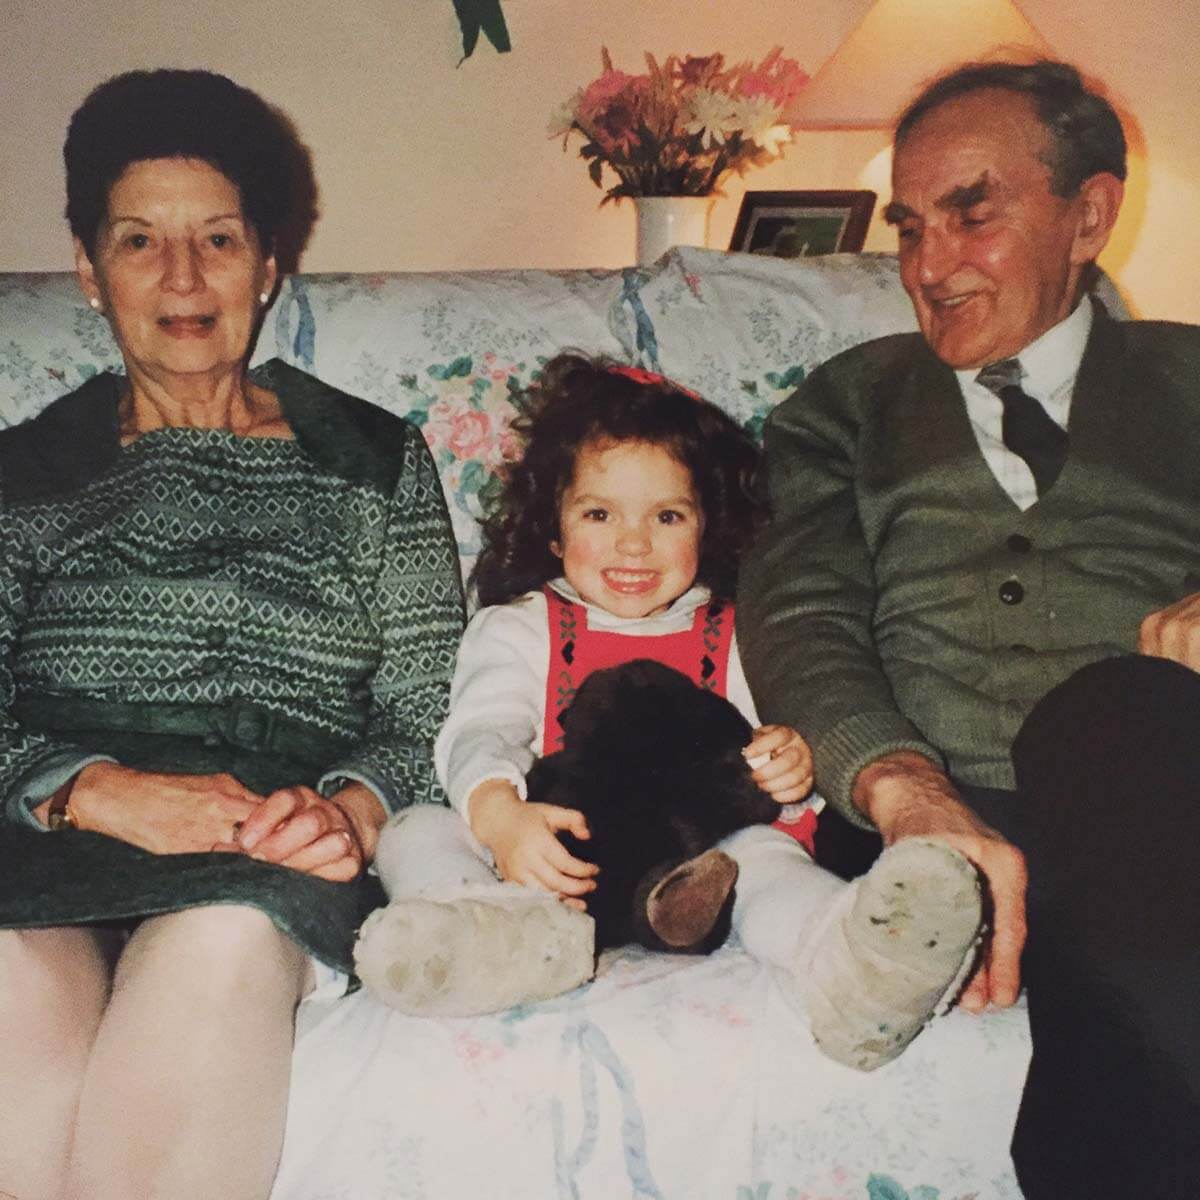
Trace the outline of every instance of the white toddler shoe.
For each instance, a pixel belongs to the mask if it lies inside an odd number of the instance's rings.
[[[450,898],[420,897],[395,901],[371,914],[361,929],[354,951],[357,972],[366,987],[385,1004],[410,1015],[443,1017],[477,1015],[557,996],[590,980],[594,973],[594,920],[544,892],[514,884],[497,883],[463,889]]]
[[[913,838],[889,846],[866,875],[853,882],[836,902],[824,929],[809,943],[796,980],[804,994],[814,1038],[825,1055],[859,1070],[870,1071],[896,1058],[932,1017],[950,1006],[973,968],[982,931],[981,887],[975,868],[964,856],[943,842]]]

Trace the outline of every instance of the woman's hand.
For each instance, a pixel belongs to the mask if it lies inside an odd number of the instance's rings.
[[[568,905],[583,911],[585,904],[581,897],[594,890],[597,867],[571,855],[556,835],[558,831],[567,831],[584,841],[591,835],[581,812],[557,806],[524,801],[508,781],[490,780],[479,785],[471,794],[468,803],[472,832],[493,854],[497,870],[503,879],[554,892]]]
[[[383,807],[369,788],[353,782],[327,800],[308,786],[287,787],[273,792],[242,823],[230,845],[219,848],[241,851],[253,857],[332,881],[345,882],[356,879],[373,855],[379,829],[385,818]]]
[[[754,731],[752,740],[743,751],[743,755],[752,766],[759,760],[752,772],[752,779],[780,805],[796,803],[806,798],[813,787],[813,760],[809,746],[797,731],[787,726],[779,725],[765,725]]]
[[[81,829],[103,833],[158,854],[205,852],[232,838],[235,822],[245,822],[258,807],[262,798],[228,774],[194,775],[142,771],[109,762],[93,762],[82,769],[70,794],[70,806]]]

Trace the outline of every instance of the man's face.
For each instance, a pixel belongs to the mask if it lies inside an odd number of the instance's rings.
[[[1078,235],[1083,209],[1081,196],[1064,199],[1051,193],[1047,136],[1027,98],[993,88],[948,101],[923,117],[896,150],[893,168],[893,198],[884,215],[898,230],[901,279],[913,303],[920,328],[937,356],[953,368],[974,368],[1015,355],[1069,314],[1074,304],[1084,261]]]

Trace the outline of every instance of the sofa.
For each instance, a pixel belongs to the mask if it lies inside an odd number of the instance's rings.
[[[732,942],[707,958],[673,957],[630,948],[605,954],[594,983],[556,1000],[477,1019],[414,1019],[390,1012],[366,993],[325,984],[300,1007],[287,1135],[273,1200],[616,1200],[1003,1200],[1019,1195],[1007,1150],[1031,1048],[1024,1006],[975,1018],[956,1011],[936,1021],[898,1061],[865,1076],[822,1058],[770,974]],[[466,574],[478,548],[477,521],[511,445],[512,394],[560,347],[599,351],[660,371],[712,399],[757,433],[768,411],[822,361],[856,342],[914,326],[890,255],[846,255],[792,261],[679,248],[649,267],[620,270],[295,276],[284,281],[262,327],[254,361],[278,356],[421,425],[441,472]],[[69,274],[0,274],[0,424],[22,421],[96,371],[121,365],[105,323],[85,305]]]

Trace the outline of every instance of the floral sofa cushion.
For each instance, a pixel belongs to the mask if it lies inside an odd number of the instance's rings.
[[[678,247],[650,267],[608,271],[511,271],[425,274],[305,275],[286,278],[263,323],[253,362],[278,356],[349,392],[410,418],[423,428],[441,473],[466,571],[478,550],[478,519],[503,458],[511,454],[512,397],[554,353],[565,348],[608,354],[663,372],[717,403],[757,434],[769,410],[821,362],[856,343],[916,327],[911,308],[899,284],[896,259],[889,255],[836,255],[796,261]],[[99,370],[122,368],[106,322],[86,306],[71,274],[0,276],[0,426],[25,419]],[[1127,316],[1107,283],[1105,304]]]
[[[278,356],[345,390],[413,420],[423,428],[440,470],[466,570],[478,551],[478,520],[500,463],[514,451],[509,426],[515,411],[511,398],[556,351],[567,348],[612,355],[665,373],[715,401],[757,432],[770,408],[797,385],[807,371],[847,345],[914,325],[891,256],[838,256],[797,262],[679,248],[650,268],[615,271],[513,271],[460,273],[293,276],[285,280],[263,323],[253,361]],[[0,424],[16,424],[100,370],[122,368],[105,320],[86,306],[71,274],[0,276]]]

